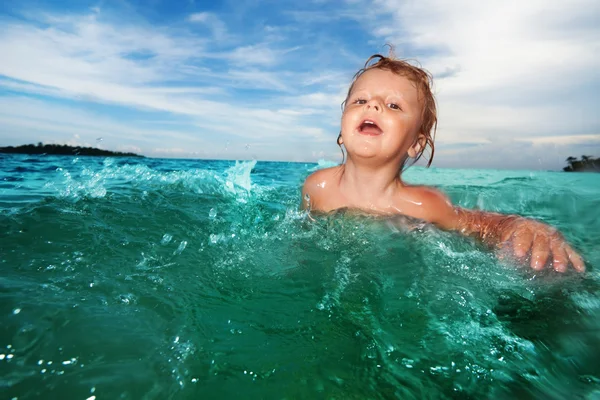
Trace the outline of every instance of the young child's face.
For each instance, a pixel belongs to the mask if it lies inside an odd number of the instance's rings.
[[[358,78],[347,100],[342,119],[342,139],[349,156],[354,157],[387,161],[397,161],[400,165],[407,154],[413,158],[420,149],[416,143],[421,125],[422,106],[418,98],[418,92],[414,84],[407,78],[382,69],[372,69],[367,71]]]

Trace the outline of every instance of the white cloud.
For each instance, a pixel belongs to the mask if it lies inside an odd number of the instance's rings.
[[[166,138],[174,140],[197,140],[196,136],[191,132],[169,129],[162,129],[158,128],[150,129],[146,126],[137,125],[134,121],[117,120],[73,107],[49,103],[44,101],[21,96],[1,96],[0,101],[0,123],[4,128],[4,132],[15,132],[16,137],[27,137],[27,131],[36,131],[50,133],[52,135],[46,135],[49,139],[63,141],[73,137],[89,142],[94,142],[97,137],[104,137],[106,142],[110,140],[114,143],[124,139],[131,140],[162,141]]]
[[[208,12],[199,12],[188,15],[188,21],[195,23],[202,23],[210,28],[216,40],[223,40],[227,39],[227,28],[225,24],[216,14]]]
[[[143,151],[142,150],[139,146],[131,145],[120,145],[118,146],[117,147],[117,151],[122,152],[129,152],[137,154],[139,154]]]
[[[531,137],[529,138],[515,139],[516,141],[529,142],[535,144],[556,144],[560,145],[571,144],[589,144],[594,143],[600,146],[600,134],[592,134],[588,135],[576,135],[554,136]]]
[[[260,46],[250,45],[252,46],[239,47],[231,52],[228,57],[233,61],[237,63],[248,64],[271,65],[277,62],[277,56],[275,52],[266,46]]]
[[[153,148],[152,153],[159,155],[179,156],[182,157],[192,154],[193,154],[189,149],[177,148],[162,148],[158,147],[160,148]]]

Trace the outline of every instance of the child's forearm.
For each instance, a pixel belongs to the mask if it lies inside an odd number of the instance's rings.
[[[554,228],[541,222],[515,215],[504,215],[495,213],[455,208],[452,228],[466,235],[475,237],[491,247],[503,247],[509,243],[513,253],[518,259],[524,259],[527,255],[531,267],[535,270],[541,270],[549,263],[557,272],[565,272],[570,264],[578,272],[585,272],[585,264],[582,258],[569,245],[558,231]]]
[[[474,210],[468,210],[456,207],[455,211],[457,214],[457,222],[456,229],[465,235],[474,237],[491,246],[495,246],[502,242],[506,241],[514,230],[516,224],[523,222],[525,218],[515,215],[505,215],[496,213]]]

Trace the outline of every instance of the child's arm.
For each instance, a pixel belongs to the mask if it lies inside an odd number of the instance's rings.
[[[444,229],[458,231],[465,235],[476,237],[485,243],[498,248],[509,247],[511,242],[514,255],[521,260],[531,251],[531,257],[530,264],[533,269],[540,270],[544,268],[548,260],[552,261],[553,268],[559,272],[565,272],[570,264],[579,272],[585,272],[585,264],[579,255],[568,245],[563,237],[555,228],[537,221],[515,215],[505,215],[489,212],[465,209],[453,206],[446,196],[435,190],[427,190],[425,196],[430,221]]]

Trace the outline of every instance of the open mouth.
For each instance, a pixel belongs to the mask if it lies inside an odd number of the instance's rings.
[[[379,135],[383,132],[382,131],[379,127],[374,121],[370,120],[366,119],[368,120],[364,120],[359,126],[358,129],[359,133],[372,136]]]

